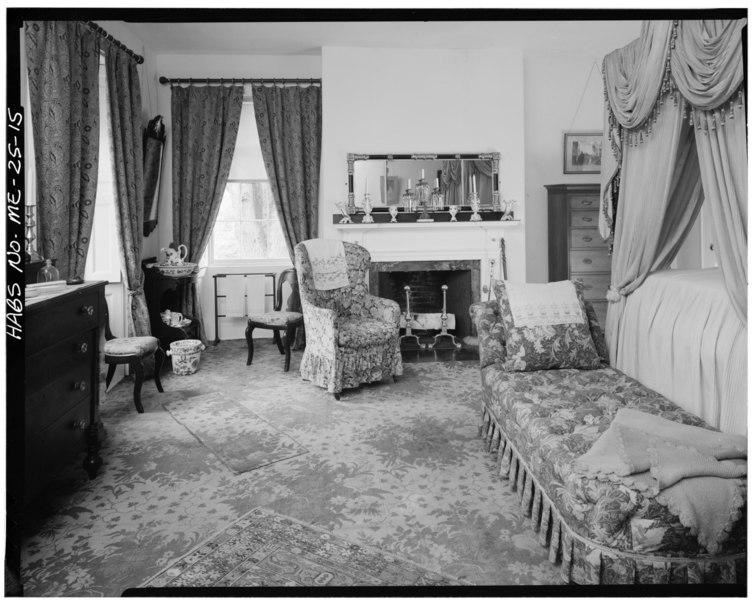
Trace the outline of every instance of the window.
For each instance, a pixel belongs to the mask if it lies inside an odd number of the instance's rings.
[[[284,259],[289,257],[287,247],[275,206],[270,184],[267,180],[228,180],[212,234],[211,255],[213,261],[224,260],[272,259]]]
[[[289,254],[263,161],[252,103],[245,101],[242,107],[238,136],[229,176],[209,244],[206,258],[210,264],[247,263],[254,261],[289,261]]]
[[[112,125],[110,119],[110,105],[107,82],[104,55],[100,55],[99,86],[100,91],[99,114],[100,119],[98,176],[94,216],[89,248],[87,254],[85,270],[85,280],[106,280],[113,284],[121,281],[119,240],[117,234],[115,177],[113,167],[112,144]]]

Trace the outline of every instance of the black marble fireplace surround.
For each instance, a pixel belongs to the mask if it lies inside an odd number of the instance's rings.
[[[455,314],[456,328],[452,333],[461,339],[472,334],[472,325],[469,309],[470,304],[480,301],[480,260],[441,260],[439,261],[406,261],[372,262],[369,278],[370,292],[381,297],[392,299],[398,302],[402,312],[406,312],[406,299],[404,286],[408,285],[412,288],[411,297],[411,313],[441,313],[443,301],[441,285],[448,285],[446,300],[448,314]]]

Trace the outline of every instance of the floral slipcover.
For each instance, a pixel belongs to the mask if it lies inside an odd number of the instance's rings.
[[[368,251],[356,244],[344,242],[344,248],[348,270],[349,286],[330,290],[315,290],[310,261],[304,243],[297,244],[294,251],[307,339],[300,369],[301,377],[337,395],[342,389],[357,387],[361,384],[380,380],[387,376],[397,376],[403,374],[399,340],[399,328],[400,308],[396,302],[369,294],[366,278],[370,265],[370,256]]]
[[[519,494],[525,516],[529,517],[541,543],[550,547],[550,560],[555,563],[560,559],[562,579],[582,584],[681,583],[740,583],[745,580],[746,558],[746,528],[743,511],[718,554],[710,555],[678,518],[655,500],[619,482],[586,477],[574,471],[571,461],[586,452],[609,426],[620,407],[635,408],[677,422],[712,429],[700,419],[612,367],[590,370],[565,369],[507,373],[500,364],[505,354],[497,302],[483,302],[470,307],[479,335],[483,397],[481,430],[490,451],[497,454],[501,474]]]

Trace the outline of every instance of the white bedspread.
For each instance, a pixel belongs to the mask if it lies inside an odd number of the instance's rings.
[[[732,309],[719,269],[663,271],[653,274],[628,298],[620,327],[616,367],[724,432],[747,435],[747,332]]]

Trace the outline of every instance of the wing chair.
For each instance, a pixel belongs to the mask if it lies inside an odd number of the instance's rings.
[[[343,242],[349,285],[335,289],[325,290],[315,288],[312,266],[306,245],[304,241],[295,247],[294,252],[307,340],[300,367],[301,376],[332,393],[338,401],[342,389],[358,387],[362,383],[378,381],[389,375],[395,380],[403,373],[399,341],[399,327],[400,309],[397,302],[369,294],[366,278],[371,263],[369,252],[357,244]]]

